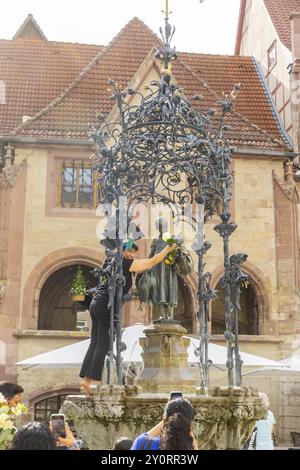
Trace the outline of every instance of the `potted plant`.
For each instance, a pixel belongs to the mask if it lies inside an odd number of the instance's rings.
[[[86,282],[82,271],[80,267],[79,265],[75,276],[73,280],[70,292],[72,296],[72,300],[75,302],[81,302],[85,300],[86,290]]]

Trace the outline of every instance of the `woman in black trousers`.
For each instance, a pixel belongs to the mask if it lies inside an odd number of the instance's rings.
[[[106,355],[109,351],[110,339],[109,331],[110,327],[110,310],[108,306],[109,301],[108,282],[100,282],[97,289],[90,306],[90,313],[92,320],[91,342],[83,362],[80,373],[80,377],[83,378],[81,385],[88,393],[95,387],[100,384]],[[123,273],[126,282],[123,288],[123,298],[129,291],[132,285],[132,272],[142,272],[155,266],[161,262],[176,248],[176,244],[165,247],[162,251],[151,258],[139,260],[134,259],[137,248],[136,244],[129,243],[124,247],[123,256]]]

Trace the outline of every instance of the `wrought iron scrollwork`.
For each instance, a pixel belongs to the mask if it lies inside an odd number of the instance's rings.
[[[226,118],[234,108],[234,104],[240,85],[235,85],[231,93],[222,96],[219,102],[219,112],[212,108],[204,112],[200,110],[201,95],[194,95],[193,105],[183,95],[178,85],[172,81],[171,64],[177,57],[176,50],[170,46],[174,32],[169,23],[168,13],[166,13],[165,35],[161,30],[163,38],[163,46],[157,49],[156,56],[162,63],[162,72],[160,81],[152,81],[143,94],[139,91],[129,88],[125,90],[115,81],[110,81],[111,98],[119,115],[117,122],[110,122],[109,117],[99,113],[99,125],[91,131],[97,149],[92,159],[92,163],[99,176],[98,180],[103,202],[115,204],[118,212],[120,197],[127,197],[128,206],[141,202],[163,203],[171,207],[185,207],[194,203],[204,205],[204,222],[214,215],[220,215],[221,223],[214,228],[223,239],[225,275],[222,282],[225,289],[226,330],[225,336],[228,346],[228,376],[229,384],[233,384],[233,351],[238,362],[238,332],[235,326],[235,344],[233,335],[232,308],[236,319],[238,308],[238,297],[237,284],[232,277],[237,269],[229,252],[229,238],[237,227],[230,219],[229,207],[231,198],[231,187],[233,180],[231,169],[231,150],[225,135],[228,128]],[[204,273],[204,255],[211,245],[197,232],[195,250],[198,256],[199,290],[200,358],[202,372],[201,379],[201,388],[207,388],[209,363],[208,352],[208,322],[209,302],[217,295],[210,287],[210,273]],[[116,244],[118,255],[116,259],[117,267],[112,279],[111,292],[117,292],[118,300],[122,295],[122,242],[116,216]],[[117,338],[119,342],[121,329],[120,312],[121,305],[119,300],[116,305],[116,314],[118,318]],[[231,289],[235,291],[233,308],[231,301]],[[120,370],[120,349],[117,356],[117,366]]]

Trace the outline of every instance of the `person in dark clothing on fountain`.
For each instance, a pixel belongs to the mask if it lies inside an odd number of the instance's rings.
[[[83,362],[80,373],[82,379],[81,386],[88,394],[99,385],[100,385],[105,358],[109,350],[110,336],[109,337],[110,321],[110,310],[108,306],[109,300],[108,282],[103,281],[99,283],[97,290],[90,305],[90,313],[92,320],[91,342]],[[123,289],[123,299],[128,293],[132,285],[132,273],[142,272],[155,266],[163,261],[170,253],[176,249],[177,245],[168,246],[151,258],[138,260],[134,258],[138,249],[131,239],[123,246],[123,273],[126,283]]]

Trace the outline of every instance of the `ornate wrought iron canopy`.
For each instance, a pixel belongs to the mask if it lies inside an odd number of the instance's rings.
[[[169,10],[167,1],[166,6],[165,31],[160,30],[164,44],[157,49],[156,57],[162,64],[161,81],[152,81],[143,94],[131,88],[124,90],[111,79],[111,99],[118,108],[119,122],[109,122],[103,114],[99,113],[99,127],[93,130],[92,135],[96,145],[96,155],[92,160],[99,172],[99,183],[104,202],[113,202],[120,196],[120,192],[131,201],[146,201],[185,205],[195,200],[205,205],[206,218],[210,216],[223,204],[223,198],[230,199],[230,193],[224,194],[224,184],[228,189],[233,181],[230,169],[230,148],[223,133],[228,129],[225,116],[232,111],[240,85],[236,85],[231,93],[222,97],[219,102],[220,106],[218,110],[212,109],[201,111],[201,96],[197,95],[193,97],[193,106],[183,95],[178,85],[172,77],[171,64],[177,57],[176,50],[170,46],[174,31],[169,22]],[[139,98],[139,104],[130,104],[138,100],[132,98]]]
[[[225,336],[228,346],[228,385],[233,385],[234,352],[235,354],[236,382],[239,386],[241,379],[241,361],[239,356],[238,333],[238,325],[239,289],[241,276],[236,276],[241,263],[245,261],[245,255],[241,254],[236,258],[230,258],[229,247],[229,237],[237,227],[230,219],[229,206],[231,195],[230,188],[233,180],[231,170],[231,151],[225,135],[227,129],[226,116],[233,110],[235,100],[241,85],[235,85],[232,92],[220,98],[218,109],[209,109],[204,112],[201,108],[201,96],[195,95],[192,104],[183,94],[172,76],[171,65],[178,55],[170,43],[174,33],[169,23],[167,2],[164,34],[161,29],[163,44],[157,49],[156,58],[162,62],[161,80],[149,83],[144,94],[129,88],[125,90],[114,81],[110,81],[111,98],[117,108],[119,117],[118,122],[110,122],[107,116],[99,113],[99,126],[91,131],[97,151],[91,159],[99,174],[99,184],[103,202],[115,203],[118,211],[120,196],[126,196],[129,205],[139,202],[165,203],[172,207],[183,206],[195,202],[204,206],[205,220],[216,213],[221,216],[221,223],[214,228],[224,240],[224,275],[222,282],[225,291],[226,329]],[[203,259],[211,244],[197,233],[195,248],[198,258],[199,290],[199,308],[198,317],[200,328],[200,342],[199,353],[201,368],[201,385],[205,390],[208,385],[208,307],[215,294],[209,287],[210,273],[205,273]],[[119,300],[116,313],[119,319],[117,338],[121,344],[120,295],[122,288],[122,244],[117,229],[117,242],[116,267],[111,276],[111,304],[113,309],[113,297],[116,293]],[[117,367],[121,360],[119,346],[117,357]]]
[[[222,202],[224,183],[228,188],[232,181],[230,166],[230,148],[224,136],[226,114],[231,111],[238,87],[228,96],[221,101],[223,113],[217,117],[214,108],[202,113],[180,94],[179,86],[171,82],[171,75],[164,72],[160,82],[152,82],[145,97],[138,92],[131,89],[123,92],[116,83],[112,82],[113,90],[112,98],[118,105],[120,116],[119,126],[114,127],[103,119],[99,128],[94,130],[93,135],[97,148],[97,158],[94,162],[99,170],[99,182],[103,197],[110,203],[120,197],[120,191],[132,201],[149,200],[154,203],[160,202],[184,205],[195,200],[205,205],[207,216],[214,214],[217,199]],[[133,95],[140,95],[140,104],[131,106],[126,102],[126,98]],[[201,99],[198,95],[194,97],[196,103]]]

